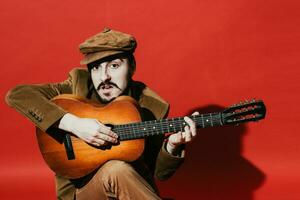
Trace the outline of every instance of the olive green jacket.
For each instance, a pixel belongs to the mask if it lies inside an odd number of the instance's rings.
[[[14,88],[7,93],[6,100],[7,103],[33,122],[38,127],[42,130],[45,131],[62,118],[67,112],[49,100],[58,95],[63,94],[74,94],[83,97],[87,97],[89,90],[89,74],[86,69],[76,68],[69,73],[68,79],[60,83],[27,85],[20,85]],[[141,161],[147,165],[146,169],[138,170],[141,175],[154,187],[155,186],[153,179],[154,174],[159,180],[165,180],[171,176],[183,161],[183,151],[181,157],[172,156],[165,150],[162,136],[150,137],[146,141],[144,153],[139,161]],[[168,103],[141,82],[132,81],[129,91],[129,95],[135,98],[145,114],[145,119],[160,119],[166,117],[169,107]],[[57,196],[58,199],[67,200],[73,199],[75,194],[75,186],[67,179],[56,176]],[[96,92],[93,91],[90,98],[96,100]]]

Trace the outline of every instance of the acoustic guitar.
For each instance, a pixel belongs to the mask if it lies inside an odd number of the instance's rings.
[[[144,138],[162,134],[183,131],[186,124],[182,117],[147,121],[141,121],[138,104],[133,98],[126,96],[119,97],[107,105],[103,105],[72,95],[63,94],[52,99],[53,102],[68,112],[83,118],[94,118],[98,120],[102,123],[112,127],[113,131],[118,134],[120,143],[109,148],[101,148],[88,144],[71,133],[66,132],[59,129],[50,129],[47,133],[37,128],[37,138],[42,155],[45,161],[52,170],[58,175],[71,179],[83,177],[96,169],[109,160],[121,160],[129,162],[137,160],[143,152],[144,148]],[[202,128],[227,125],[228,124],[237,124],[264,119],[266,112],[266,108],[262,100],[252,100],[235,104],[221,112],[203,114],[190,117],[195,121],[197,128]]]

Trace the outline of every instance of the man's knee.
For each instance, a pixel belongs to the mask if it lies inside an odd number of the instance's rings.
[[[133,173],[135,173],[134,170],[131,165],[123,161],[117,160],[113,160],[106,162],[101,168],[101,173],[103,174],[103,178],[106,179],[116,179],[123,178]]]

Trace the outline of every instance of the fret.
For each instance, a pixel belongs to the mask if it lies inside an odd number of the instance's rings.
[[[222,124],[221,117],[221,113],[214,113],[215,118],[215,122],[214,126],[221,126]]]
[[[177,132],[178,128],[177,120],[174,118],[173,119],[173,123],[174,131],[172,132]]]
[[[127,127],[128,130],[127,137],[129,139],[133,138],[132,137],[132,124],[128,124]]]
[[[204,119],[203,113],[201,116],[202,122],[202,128],[205,128]]]
[[[125,125],[121,125],[120,127],[122,128],[122,132],[123,132],[122,136],[123,140],[126,139],[126,134]]]
[[[132,137],[137,137],[137,135],[135,131],[135,127],[133,127],[137,124],[131,124],[131,129],[132,133],[130,133],[134,136]]]
[[[157,131],[157,135],[159,135],[163,133],[164,133],[164,131],[162,127],[162,120],[160,119],[156,124]]]
[[[148,126],[150,127],[147,129],[151,131],[151,135],[157,135],[155,134],[156,132],[155,128],[152,127],[155,127],[151,121],[149,121]]]
[[[124,130],[123,131],[123,127],[124,126],[120,125],[118,127],[118,133],[120,140],[123,140]]]
[[[153,135],[156,135],[157,134],[157,130],[156,125],[152,123],[151,125],[152,127]]]
[[[172,118],[172,122],[173,132],[176,132],[178,128],[177,127],[178,124],[177,123],[176,118]]]
[[[127,124],[126,126],[127,132],[126,137],[127,139],[131,139],[132,130],[131,125],[132,124]]]
[[[153,133],[153,135],[157,135],[157,130],[156,123],[152,122],[151,125]]]
[[[178,123],[179,123],[177,132],[180,131],[182,131],[183,130],[185,125],[184,126],[185,123],[184,118],[178,118]]]
[[[149,134],[150,135],[152,136],[153,134],[154,136],[153,131],[151,127],[151,124],[150,123],[152,122],[148,121],[145,121],[146,126],[146,130]]]
[[[146,120],[145,122],[141,122],[142,126],[141,127],[141,132],[144,134],[142,135],[149,136],[150,136],[148,131],[147,130],[146,122],[147,122]]]
[[[135,129],[134,127],[135,132],[134,130],[136,136],[142,135],[140,136],[145,136],[143,132],[142,130],[141,132],[141,124],[139,123],[134,123],[135,125],[134,124]]]
[[[206,114],[204,122],[205,126],[206,127],[210,126],[210,120],[209,120],[207,115]]]
[[[158,123],[160,123],[160,121],[156,122],[154,122],[153,125],[153,130],[155,131],[155,135],[159,135],[160,132],[159,129]]]
[[[161,132],[160,130],[161,134],[165,133],[165,131],[163,125],[163,119],[161,119],[159,125],[160,123]]]
[[[130,124],[128,124],[125,126],[126,130],[126,138],[129,139],[130,137],[129,138],[131,130],[130,129]]]
[[[184,121],[185,120],[180,120],[180,124],[179,122],[180,126],[180,131],[183,131]],[[183,122],[182,123],[182,121],[183,121]]]
[[[219,119],[218,121],[221,126],[223,125],[222,120],[222,115],[221,111],[218,115]]]
[[[212,113],[210,113],[210,116],[211,120],[210,120],[212,128],[214,126],[213,123]]]
[[[113,131],[118,135],[119,138],[121,134],[121,133],[119,129],[119,126],[114,126],[112,130]]]
[[[146,128],[147,134],[148,132],[151,137],[153,134],[152,129],[150,123],[152,122],[148,121],[145,121]]]
[[[135,129],[135,130],[137,134],[135,135],[140,136],[142,137],[143,136],[148,136],[145,134],[144,127],[144,123],[140,122],[142,123],[138,123],[138,125],[136,122]]]
[[[217,115],[216,117],[215,113],[210,113],[211,123],[211,127],[217,126]]]
[[[143,129],[142,127],[143,134],[147,136],[151,136],[151,134],[148,129],[147,125],[147,121],[142,122],[143,124]]]
[[[173,131],[171,132],[176,132],[174,121],[174,118],[171,118],[171,120],[173,123],[169,126],[173,128]]]
[[[127,137],[130,138],[131,138],[135,135],[132,134],[133,130],[132,128],[132,124],[128,124],[128,131],[129,129],[128,133],[129,132]]]
[[[165,120],[167,129],[168,131],[168,133],[170,133],[169,124],[168,125],[168,120]]]
[[[124,132],[123,138],[126,139],[127,139],[127,126],[126,128],[127,124],[125,124],[124,126],[123,124]]]
[[[121,141],[123,138],[124,133],[123,126],[122,125],[118,125],[118,129],[117,127],[118,131],[118,134]]]
[[[178,132],[176,131],[180,128],[178,128],[179,125],[177,121],[179,121],[175,118],[173,118],[173,123],[174,131],[172,132]]]

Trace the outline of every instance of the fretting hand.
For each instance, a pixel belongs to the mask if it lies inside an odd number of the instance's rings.
[[[166,148],[169,153],[175,155],[178,153],[178,147],[182,144],[188,143],[192,141],[196,136],[197,134],[196,129],[196,125],[194,121],[190,118],[188,117],[184,117],[184,118],[185,121],[188,125],[184,127],[184,131],[182,132],[175,133],[169,136]],[[199,115],[199,112],[195,112],[191,115]]]

